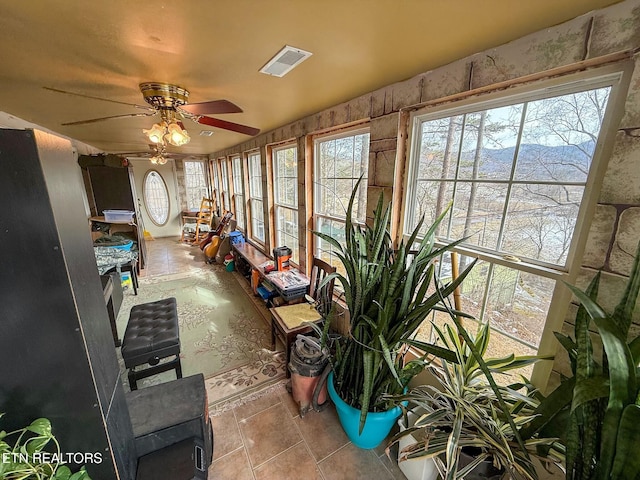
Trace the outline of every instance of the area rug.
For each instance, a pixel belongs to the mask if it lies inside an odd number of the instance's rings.
[[[239,282],[248,283],[236,274],[227,271],[221,265],[213,265],[186,273],[141,278],[137,296],[127,291],[117,320],[118,332],[123,339],[130,310],[133,305],[150,302],[175,296],[177,303],[181,348],[181,360],[183,377],[202,372],[205,377],[210,406],[223,402],[237,402],[242,396],[252,394],[280,381],[285,375],[284,355],[282,351],[271,351],[271,337],[267,310],[248,294],[246,286]],[[138,388],[169,381],[175,378],[175,371],[171,370],[138,381]],[[123,383],[128,390],[128,381],[123,360],[119,354]]]

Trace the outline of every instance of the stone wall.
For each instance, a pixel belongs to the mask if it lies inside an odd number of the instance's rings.
[[[380,193],[391,200],[399,166],[405,163],[405,157],[399,158],[399,141],[404,142],[400,110],[421,103],[476,89],[619,52],[631,50],[635,67],[624,108],[624,114],[604,173],[596,207],[581,261],[582,269],[576,283],[583,287],[598,269],[602,269],[601,302],[606,308],[615,305],[630,269],[633,253],[640,235],[640,74],[638,49],[640,45],[640,0],[628,0],[489,50],[484,51],[399,83],[393,84],[261,135],[235,147],[212,154],[211,158],[238,153],[290,139],[298,139],[300,163],[304,161],[305,136],[320,131],[368,119],[370,128],[370,149],[368,191],[369,215],[374,207]],[[550,330],[560,327],[568,330],[576,309],[570,309],[564,327],[562,319],[549,327],[543,339],[547,351],[556,347]],[[306,251],[306,214],[301,207],[300,219],[301,259]],[[556,358],[555,371],[566,370],[566,359]],[[304,184],[300,183],[300,198],[304,200]],[[303,181],[304,171],[301,165],[299,178]]]

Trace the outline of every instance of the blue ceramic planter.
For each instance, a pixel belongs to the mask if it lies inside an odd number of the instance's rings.
[[[397,419],[401,416],[401,407],[396,407],[385,412],[368,412],[362,434],[359,433],[360,415],[360,410],[356,409],[349,405],[340,398],[334,387],[334,375],[331,371],[327,380],[327,385],[329,396],[335,405],[342,426],[349,439],[358,447],[364,449],[372,449],[378,446],[388,435]]]

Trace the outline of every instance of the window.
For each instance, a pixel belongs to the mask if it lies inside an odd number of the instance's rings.
[[[146,174],[143,183],[143,192],[145,207],[150,218],[155,225],[162,226],[168,222],[170,207],[168,190],[163,178],[156,170],[149,170]]]
[[[461,285],[461,309],[481,322],[489,321],[493,331],[488,352],[492,356],[536,354],[557,284],[574,268],[572,257],[579,232],[582,201],[588,188],[589,173],[605,118],[610,115],[608,106],[613,87],[620,78],[618,74],[564,84],[558,84],[519,95],[413,117],[412,144],[408,172],[404,222],[405,237],[413,230],[423,214],[428,226],[451,203],[451,207],[437,234],[438,238],[450,241],[468,236],[459,252],[460,271],[475,257],[482,259]],[[451,278],[451,256],[440,261],[441,279]],[[430,323],[426,321],[420,333],[426,341],[430,338]],[[438,323],[448,318],[435,316],[434,320]]]
[[[242,230],[245,230],[245,209],[243,188],[242,165],[242,158],[238,156],[232,158],[233,195],[233,199],[235,212],[235,218],[237,222],[237,227]]]
[[[364,177],[360,185],[353,211],[355,215],[354,221],[364,223],[366,214],[366,195],[369,143],[369,134],[366,130],[344,132],[337,135],[315,139],[314,146],[315,171],[314,180],[314,224],[316,230],[328,234],[343,244],[345,240],[345,223],[347,206],[355,185],[360,177]],[[315,256],[322,259],[341,269],[341,263],[334,253],[331,245],[315,237]]]
[[[218,209],[225,209],[221,202],[221,195],[220,197],[221,187],[220,176],[218,172],[218,162],[211,160],[210,167],[212,172],[213,180],[213,196],[217,206],[218,206]],[[222,213],[222,210],[219,210],[219,213]]]
[[[229,194],[229,179],[227,161],[224,157],[219,162],[221,181],[221,197],[223,205],[223,210],[227,211],[231,211],[231,206]]]
[[[272,154],[274,201],[274,226],[276,246],[288,246],[292,251],[292,259],[295,264],[299,264],[298,209],[297,149],[296,145],[292,145],[274,149]]]
[[[185,190],[186,194],[187,208],[191,210],[198,209],[203,198],[208,198],[209,192],[207,181],[206,166],[205,162],[201,161],[187,161],[183,162],[184,168]]]
[[[248,159],[249,181],[248,188],[251,225],[251,237],[261,243],[265,243],[265,233],[263,205],[262,182],[262,173],[260,153],[255,152],[248,155]]]

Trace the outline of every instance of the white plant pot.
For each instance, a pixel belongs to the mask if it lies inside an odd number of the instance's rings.
[[[397,462],[399,467],[408,480],[435,480],[439,478],[438,471],[432,458],[424,458],[409,459]],[[399,441],[399,458],[401,450],[417,441],[410,435],[401,438]],[[408,427],[412,427],[418,417],[418,415],[410,411],[408,414]],[[397,421],[400,431],[406,430],[407,426],[404,422],[404,416]]]

